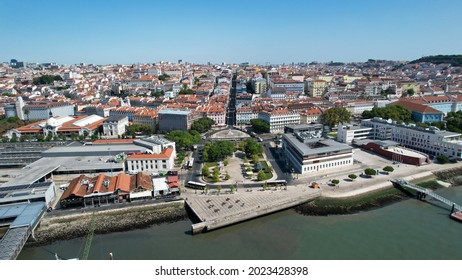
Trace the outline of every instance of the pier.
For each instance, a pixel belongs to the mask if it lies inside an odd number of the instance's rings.
[[[9,226],[8,230],[0,241],[0,260],[12,260],[16,259],[28,239],[33,233],[39,222],[46,210],[46,205],[42,202],[36,202],[32,203],[22,203],[13,205],[1,206],[0,209],[0,219],[7,221],[12,220]]]
[[[462,212],[462,206],[455,203],[450,200],[439,195],[429,190],[410,183],[405,180],[401,179],[395,179],[390,181],[394,182],[393,183],[403,188],[413,189],[411,190],[417,191],[417,198],[421,200],[428,196],[450,207],[451,207],[451,216],[455,211],[456,215],[460,215],[458,213]]]
[[[255,188],[251,189],[240,189],[235,193],[226,192],[220,193],[216,191],[207,193],[191,194],[186,195],[185,200],[187,207],[193,212],[200,222],[193,224],[192,229],[193,234],[209,231],[279,211],[293,207],[307,202],[313,200],[321,195],[320,189],[311,189],[307,187],[291,187],[287,189],[283,188],[273,188],[269,190],[264,190]]]

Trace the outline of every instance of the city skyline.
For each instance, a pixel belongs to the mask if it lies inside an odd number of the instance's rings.
[[[462,25],[462,19],[456,14],[462,9],[462,1],[388,1],[384,3],[367,1],[332,1],[325,3],[310,1],[234,1],[230,3],[218,3],[214,1],[169,1],[165,3],[146,1],[127,2],[123,1],[85,1],[71,2],[49,1],[0,1],[0,8],[6,12],[0,20],[0,33],[5,40],[0,50],[0,61],[8,61],[13,58],[28,62],[55,62],[61,64],[91,63],[96,64],[113,64],[150,63],[163,60],[175,62],[179,59],[193,63],[232,63],[249,62],[253,64],[275,64],[320,61],[360,62],[369,59],[402,60],[413,60],[427,55],[450,54],[459,54],[462,38],[458,35],[458,27]]]

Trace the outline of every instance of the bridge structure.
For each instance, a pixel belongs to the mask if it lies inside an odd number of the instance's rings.
[[[8,225],[9,227],[7,231],[1,239],[0,242],[0,260],[13,260],[17,258],[23,247],[39,223],[41,218],[46,211],[46,206],[45,202],[35,202],[31,203],[21,203],[10,205],[0,206],[0,225]]]
[[[417,198],[422,199],[426,197],[427,196],[431,197],[436,200],[451,207],[452,207],[453,212],[455,210],[459,212],[462,211],[462,206],[452,201],[437,194],[430,190],[421,187],[410,183],[405,180],[401,179],[395,179],[390,181],[398,185],[403,188],[411,189],[415,191],[417,191]]]

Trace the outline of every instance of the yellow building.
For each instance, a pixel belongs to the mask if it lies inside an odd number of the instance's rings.
[[[322,96],[326,91],[328,83],[324,80],[319,79],[312,81],[308,86],[308,95],[312,97],[322,97]]]
[[[412,82],[402,82],[398,84],[401,86],[403,94],[404,93],[409,89],[413,89],[415,94],[420,94],[421,92],[420,85],[416,83]]]

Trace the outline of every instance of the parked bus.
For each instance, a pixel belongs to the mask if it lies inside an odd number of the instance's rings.
[[[190,159],[187,164],[187,168],[190,169],[193,167],[194,162],[194,158],[190,158]]]
[[[198,189],[203,189],[207,186],[205,185],[207,184],[193,181],[188,181],[186,185],[188,187]]]
[[[275,181],[270,181],[266,182],[266,183],[268,187],[275,186],[285,186],[287,185],[287,181],[285,180],[273,180]]]

